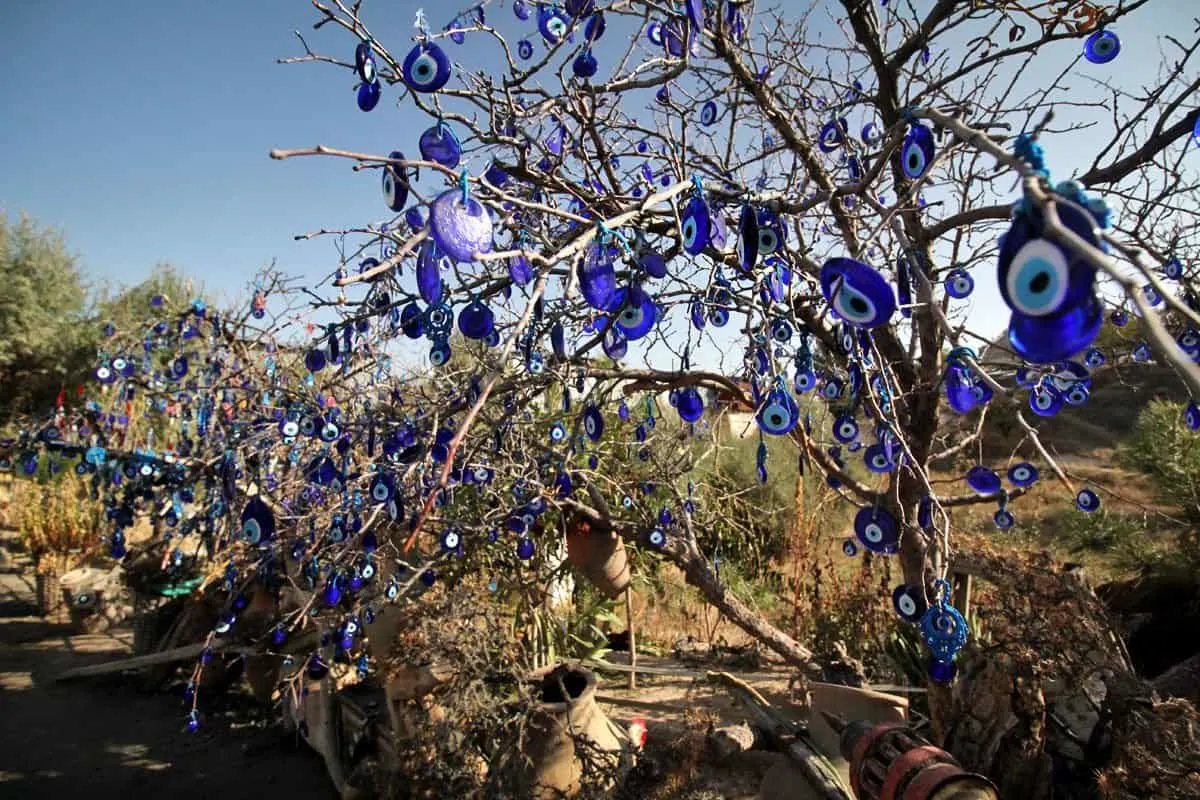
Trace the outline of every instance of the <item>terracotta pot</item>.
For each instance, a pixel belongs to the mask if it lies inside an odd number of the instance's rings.
[[[57,615],[63,607],[64,601],[59,572],[53,569],[43,572],[37,572],[36,577],[36,598],[39,611],[42,616],[48,617]]]
[[[600,591],[610,598],[617,598],[631,582],[631,571],[623,540],[610,529],[593,528],[586,523],[570,527],[567,536],[567,560],[577,569]]]
[[[609,788],[632,764],[632,748],[627,733],[611,722],[595,702],[597,680],[594,673],[581,667],[559,666],[542,680],[541,702],[528,721],[521,750],[526,759],[521,796],[541,800],[575,797],[586,780],[590,788]]]

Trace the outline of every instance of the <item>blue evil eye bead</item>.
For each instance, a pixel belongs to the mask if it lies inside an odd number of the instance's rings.
[[[1090,35],[1084,42],[1083,54],[1087,61],[1096,64],[1105,64],[1110,62],[1118,56],[1121,46],[1118,36],[1110,30],[1098,30]]]
[[[702,417],[704,410],[703,398],[695,387],[687,387],[680,392],[675,406],[682,420],[689,423],[695,423]]]
[[[953,364],[947,368],[945,383],[945,393],[949,404],[954,411],[960,414],[966,414],[976,406],[975,385],[966,367],[957,364]]]
[[[549,434],[550,442],[557,443],[564,441],[567,437],[567,431],[562,422],[556,422],[550,429]]]
[[[1182,277],[1183,270],[1183,266],[1181,262],[1178,258],[1170,258],[1164,265],[1162,269],[1163,275],[1169,279],[1177,280]],[[1200,125],[1200,118],[1198,118],[1198,125]]]
[[[533,56],[533,45],[529,40],[523,39],[518,42],[517,49],[519,57],[523,60],[530,60]]]
[[[878,126],[873,122],[869,122],[862,128],[861,135],[861,140],[869,147],[873,147],[879,144],[882,140],[882,134]]]
[[[407,202],[409,190],[407,171],[402,164],[387,164],[383,170],[382,187],[385,202],[391,211],[399,212],[403,210]],[[392,151],[389,155],[389,159],[400,160],[405,159],[401,151]]]
[[[699,116],[699,121],[701,125],[707,127],[712,125],[717,121],[719,109],[715,101],[709,100],[702,105]]]
[[[657,320],[657,309],[652,298],[638,286],[632,286],[618,293],[620,305],[614,319],[614,324],[629,341],[639,340],[648,334]]]
[[[1115,327],[1123,327],[1128,324],[1129,318],[1127,312],[1119,308],[1115,308],[1110,315],[1110,320]]]
[[[836,440],[844,444],[847,444],[853,441],[858,437],[859,431],[859,427],[856,421],[849,414],[843,413],[836,418],[833,428],[833,434]]]
[[[451,357],[451,349],[448,342],[444,341],[434,343],[429,352],[429,361],[432,366],[439,367],[447,363]]]
[[[376,474],[372,479],[370,486],[370,494],[372,501],[379,504],[383,504],[391,501],[395,493],[395,489],[394,480],[390,474],[381,472]]]
[[[935,147],[933,133],[927,126],[918,124],[912,126],[906,135],[903,141],[900,154],[902,169],[905,176],[911,179],[917,179],[924,175],[934,157]]]
[[[468,197],[464,204],[461,190],[451,189],[444,192],[435,199],[431,207],[429,221],[431,232],[440,252],[444,253],[460,263],[473,261],[477,253],[486,253],[492,250],[492,222],[490,216],[482,205],[473,198]]]
[[[855,517],[854,530],[859,542],[869,551],[879,554],[893,554],[897,552],[899,540],[899,528],[894,518],[887,511],[870,506],[860,508]]]
[[[698,297],[694,297],[689,306],[689,314],[691,322],[694,328],[698,330],[703,330],[707,321],[705,301]]]
[[[516,547],[516,554],[519,559],[523,561],[527,561],[533,558],[535,551],[535,543],[530,539],[526,537],[519,540]]]
[[[580,53],[572,62],[572,69],[575,76],[582,79],[592,78],[598,70],[598,62],[589,49]]]
[[[830,258],[821,269],[820,282],[823,295],[840,318],[854,327],[871,329],[886,324],[896,311],[896,300],[890,286],[880,273],[864,263],[848,258]]]
[[[508,260],[508,269],[510,278],[519,285],[524,285],[530,282],[533,278],[535,273],[531,263],[526,256],[520,254]]]
[[[1000,508],[993,515],[993,522],[997,529],[1003,530],[1007,530],[1011,528],[1015,525],[1015,516],[1005,508]]]
[[[441,538],[441,547],[444,552],[451,553],[457,550],[462,545],[461,536],[457,530],[452,528],[445,531]]]
[[[810,369],[797,370],[793,383],[796,392],[802,394],[814,388],[817,381],[814,372]]]
[[[759,249],[759,235],[758,214],[751,205],[744,205],[740,213],[736,249],[739,267],[743,273],[751,272],[758,257]]]
[[[821,391],[822,396],[827,400],[836,400],[841,396],[843,389],[843,385],[842,381],[835,377],[828,377]]]
[[[443,122],[432,126],[423,132],[419,139],[419,150],[424,159],[438,163],[445,167],[452,169],[457,167],[461,161],[462,148],[460,143],[450,127]]]
[[[764,218],[765,215],[760,214],[758,221],[758,255],[765,258],[774,254],[778,251],[782,240],[782,229],[779,225],[778,219],[772,216]]]
[[[1062,396],[1056,389],[1046,384],[1041,384],[1031,391],[1029,399],[1029,407],[1036,415],[1048,417],[1057,414],[1063,404]]]
[[[326,366],[327,360],[324,350],[315,347],[307,352],[304,360],[305,366],[310,372],[315,373],[320,371]]]
[[[432,306],[440,302],[443,294],[443,284],[441,276],[441,261],[437,252],[437,246],[433,240],[427,239],[420,246],[415,268],[415,277],[419,293],[424,301]]]
[[[1149,361],[1151,357],[1151,351],[1148,345],[1143,342],[1135,346],[1131,353],[1132,359],[1136,362],[1143,363]]]
[[[1099,497],[1092,489],[1083,488],[1077,494],[1075,500],[1076,507],[1081,511],[1090,513],[1096,511],[1100,508],[1101,504]]]
[[[408,338],[415,339],[421,338],[424,334],[424,314],[418,304],[414,301],[407,304],[402,310],[400,316],[400,321],[401,329]]]
[[[1106,363],[1106,359],[1102,351],[1094,347],[1087,350],[1084,357],[1084,364],[1089,368],[1094,369],[1102,366]]]
[[[603,434],[604,428],[604,420],[603,415],[595,405],[589,405],[584,411],[582,415],[584,432],[591,441],[599,441]]]
[[[355,57],[355,69],[360,79],[365,83],[375,83],[377,79],[377,73],[375,60],[371,52],[371,45],[365,42],[361,42],[356,46]]]
[[[1063,399],[1066,404],[1074,406],[1080,406],[1086,404],[1090,394],[1086,384],[1079,382],[1073,382],[1062,395]]]
[[[540,375],[544,369],[544,360],[541,353],[535,352],[529,355],[526,361],[526,368],[529,374],[534,375]]]
[[[241,539],[251,545],[256,545],[271,538],[275,529],[275,523],[274,516],[271,510],[257,495],[249,500],[243,510],[241,517]]]
[[[695,196],[690,200],[681,216],[681,230],[682,244],[686,252],[692,255],[699,255],[709,243],[711,231],[711,219],[709,210],[707,205],[701,197]]]
[[[595,243],[585,251],[584,258],[580,260],[577,271],[580,291],[585,300],[592,308],[608,311],[617,295],[615,268],[613,264],[614,255],[610,248]]]
[[[962,269],[953,269],[946,277],[944,283],[945,290],[948,295],[956,299],[963,299],[969,296],[974,288],[974,282],[969,273]]]
[[[922,638],[933,656],[928,673],[934,681],[945,684],[952,682],[956,671],[954,660],[965,644],[970,631],[967,622],[959,611],[949,604],[949,583],[942,578],[935,582],[934,590],[938,593],[937,601],[927,609],[920,619],[919,626]]]
[[[638,260],[638,264],[650,277],[657,278],[664,278],[668,275],[665,259],[658,253],[650,251],[642,254]]]
[[[799,420],[799,409],[789,393],[781,389],[774,389],[768,393],[756,415],[756,421],[763,432],[772,435],[786,435],[793,429]]]
[[[357,104],[361,111],[368,112],[372,110],[378,103],[381,97],[381,87],[378,82],[368,83],[360,83],[357,91],[356,100]]]
[[[664,34],[663,25],[657,21],[652,21],[647,25],[646,32],[647,40],[656,47],[662,47],[664,40]]]
[[[858,544],[854,539],[848,538],[843,541],[841,546],[843,554],[849,557],[855,557],[858,553]]]
[[[921,529],[925,531],[929,531],[933,530],[933,501],[930,496],[926,495],[921,498],[918,504],[917,514],[918,524]]]
[[[527,21],[530,16],[530,11],[528,3],[524,0],[514,0],[513,7],[513,12],[518,19],[522,21]]]
[[[649,531],[646,538],[647,543],[650,548],[660,551],[664,549],[667,543],[667,535],[663,529],[656,527]]]
[[[563,10],[552,7],[542,9],[538,16],[538,29],[545,40],[550,44],[557,44],[568,32],[570,19]]]
[[[1007,474],[1008,479],[1015,487],[1024,488],[1031,486],[1038,480],[1039,472],[1037,468],[1032,464],[1028,462],[1021,462],[1014,465],[1008,469]]]
[[[591,42],[598,41],[604,34],[606,30],[606,20],[602,12],[597,12],[592,14],[587,20],[584,33],[586,41]]]
[[[918,587],[907,585],[900,585],[894,589],[892,598],[895,611],[903,620],[914,624],[919,622],[927,609],[927,604],[922,593]]]
[[[494,315],[488,306],[476,300],[466,306],[458,315],[458,327],[460,331],[466,338],[476,340],[484,340],[494,329]]]
[[[976,465],[966,472],[965,480],[972,490],[982,495],[989,495],[1000,491],[1002,487],[999,476],[991,469],[982,465]]]
[[[1187,404],[1184,417],[1185,423],[1189,430],[1200,430],[1200,408],[1194,401]]]
[[[881,474],[890,472],[896,468],[895,460],[882,443],[876,443],[864,449],[864,464],[872,473]]]
[[[444,87],[450,77],[450,61],[437,43],[423,42],[414,46],[407,55],[402,65],[402,77],[407,86],[414,91],[422,93],[433,93]]]
[[[844,120],[834,119],[826,123],[819,132],[818,147],[822,152],[829,153],[839,148],[843,143],[845,139],[846,126]]]
[[[321,426],[318,433],[320,440],[331,443],[337,440],[341,432],[339,427],[336,423],[326,420]]]

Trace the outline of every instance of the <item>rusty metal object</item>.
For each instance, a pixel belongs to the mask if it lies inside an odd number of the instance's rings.
[[[965,771],[950,754],[928,743],[905,725],[889,722],[874,724],[863,721],[848,721],[822,710],[821,716],[840,736],[841,754],[850,761],[851,787],[857,800],[989,800],[999,800],[998,790],[986,777]]]

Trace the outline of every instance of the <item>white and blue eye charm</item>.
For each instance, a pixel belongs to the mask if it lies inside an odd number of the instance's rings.
[[[768,393],[756,415],[756,420],[760,429],[765,433],[778,436],[788,434],[795,428],[800,416],[799,408],[789,392],[782,388],[778,387]]]
[[[948,273],[944,281],[944,287],[947,294],[951,297],[957,299],[963,299],[969,296],[972,292],[974,288],[974,282],[970,275],[964,270],[960,268],[955,268]]]
[[[933,161],[935,153],[935,145],[932,131],[926,126],[919,124],[914,124],[910,128],[903,141],[900,153],[901,165],[904,175],[910,179],[918,179],[924,175]]]
[[[1084,42],[1083,54],[1086,60],[1095,64],[1105,64],[1114,60],[1120,53],[1121,45],[1119,37],[1110,30],[1101,29],[1094,32]]]
[[[867,264],[853,259],[837,257],[828,260],[822,268],[820,276],[820,284],[823,295],[837,316],[850,325],[859,328],[870,329],[885,325],[895,313],[897,306],[895,296],[890,285],[882,275]]]
[[[701,107],[699,115],[699,121],[702,126],[707,127],[711,126],[716,123],[719,116],[719,109],[717,103],[713,100],[707,100]]]
[[[697,195],[692,197],[681,216],[681,226],[680,230],[683,249],[691,255],[699,255],[709,243],[712,226],[710,213],[707,205],[701,196]]]
[[[251,545],[257,545],[270,540],[275,530],[275,521],[272,511],[259,497],[255,496],[249,500],[243,510],[241,517],[241,539]]]
[[[450,62],[442,49],[436,43],[422,42],[415,45],[407,55],[402,65],[402,76],[407,86],[414,91],[422,93],[433,93],[444,87],[450,77]]]

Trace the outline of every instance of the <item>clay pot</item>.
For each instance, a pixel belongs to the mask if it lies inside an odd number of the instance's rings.
[[[543,678],[540,704],[530,717],[521,749],[527,759],[522,777],[522,797],[544,800],[572,797],[579,793],[585,780],[590,787],[609,788],[632,764],[632,748],[627,734],[611,722],[595,702],[597,680],[594,673],[581,667],[560,666]]]
[[[614,599],[624,591],[631,581],[631,571],[623,540],[609,528],[594,528],[585,522],[571,526],[567,534],[567,560],[577,569],[603,594]]]

